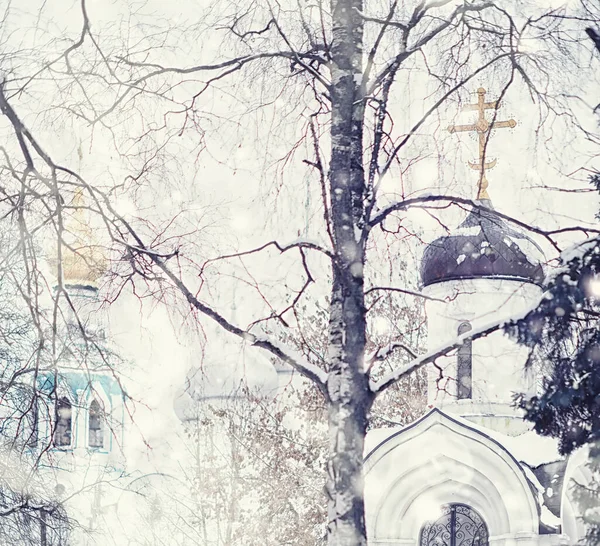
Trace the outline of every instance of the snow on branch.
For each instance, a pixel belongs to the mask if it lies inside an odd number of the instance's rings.
[[[29,142],[42,160],[53,172],[60,171],[70,174],[92,195],[104,220],[110,213],[112,225],[120,224],[125,232],[117,239],[113,237],[114,241],[149,258],[177,288],[193,308],[214,321],[225,330],[278,357],[315,383],[324,394],[327,377],[325,372],[309,362],[302,356],[279,344],[276,340],[253,334],[230,322],[215,310],[202,302],[168,266],[167,261],[172,255],[159,254],[145,244],[141,236],[123,216],[117,212],[106,195],[91,186],[76,172],[56,164],[22,123],[6,99],[2,84],[0,84],[0,109],[9,119],[16,133],[27,164],[27,172],[37,173],[32,155],[27,144]],[[255,252],[272,245],[282,252],[296,247],[301,253],[308,248],[321,251],[332,257],[330,252],[321,248],[317,243],[300,239],[283,246],[274,241],[246,253]],[[133,240],[133,244],[125,242],[125,235],[129,235]]]
[[[403,377],[415,371],[458,348],[467,340],[475,340],[486,336],[492,333],[502,329],[509,324],[523,319],[533,310],[539,306],[540,299],[533,305],[525,310],[515,314],[508,318],[505,318],[500,321],[488,323],[455,337],[454,340],[424,354],[414,358],[406,364],[397,368],[377,381],[371,380],[370,385],[371,391],[376,394],[380,393]],[[376,361],[385,359],[398,349],[407,349],[405,345],[400,343],[392,343],[375,353],[372,358]]]
[[[317,366],[310,363],[306,360],[302,354],[283,345],[277,340],[260,335],[250,334],[246,334],[245,339],[251,342],[254,346],[263,348],[282,359],[308,378],[315,382],[319,388],[324,388],[328,377],[326,372]]]
[[[146,253],[156,265],[171,281],[186,298],[189,304],[198,311],[215,322],[225,330],[243,339],[253,345],[268,351],[288,364],[300,373],[315,383],[322,393],[326,392],[327,375],[323,370],[307,361],[303,356],[282,345],[275,339],[261,335],[257,335],[247,331],[232,323],[211,307],[200,301],[196,295],[192,293],[180,277],[173,273],[164,260],[154,252]],[[111,210],[111,214],[118,216],[143,253],[146,249],[146,246],[132,226],[107,203]],[[300,244],[293,244],[292,247],[298,247]]]
[[[429,296],[423,293],[401,288],[395,287],[378,286],[374,286],[366,290],[364,294],[366,296],[369,294],[379,291],[396,292],[421,298],[431,301],[435,301],[443,303],[446,303],[446,300]]]
[[[376,362],[379,362],[384,360],[398,349],[401,349],[407,353],[413,360],[418,358],[418,355],[409,347],[405,344],[400,342],[392,342],[377,350],[365,359],[366,371],[368,374]]]
[[[599,244],[599,237],[595,237],[577,243],[566,249],[560,254],[560,260],[562,264],[568,264],[572,261],[577,260],[582,260],[586,254],[595,250]]]

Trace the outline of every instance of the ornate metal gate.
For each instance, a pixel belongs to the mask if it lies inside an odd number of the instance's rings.
[[[486,524],[478,513],[470,507],[460,504],[453,504],[442,507],[442,514],[437,520],[425,524],[421,531],[419,546],[488,546],[488,530]]]

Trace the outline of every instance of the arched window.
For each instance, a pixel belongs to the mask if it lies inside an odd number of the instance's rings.
[[[88,438],[89,447],[98,448],[102,448],[104,445],[104,425],[101,406],[95,398],[91,403],[89,407]]]
[[[56,406],[56,425],[54,433],[54,445],[58,447],[64,447],[71,446],[72,440],[72,406],[69,400],[65,397],[58,399]]]
[[[470,399],[472,396],[472,340],[470,339],[464,341],[458,349],[457,356],[457,395],[458,399]],[[464,334],[472,329],[470,322],[466,321],[460,324],[458,328],[458,335]]]
[[[489,546],[488,538],[489,534],[485,522],[477,512],[468,506],[460,504],[443,505],[441,516],[436,520],[425,524],[420,533],[419,546]]]

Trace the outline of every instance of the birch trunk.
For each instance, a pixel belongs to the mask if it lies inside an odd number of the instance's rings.
[[[362,82],[363,66],[362,51],[363,37],[362,0],[332,0],[333,29],[331,77],[332,127],[331,131],[332,147],[329,177],[331,201],[331,218],[336,258],[334,265],[329,328],[329,376],[328,380],[330,452],[327,489],[329,498],[328,545],[333,546],[366,546],[366,536],[362,474],[364,438],[372,399],[363,367],[365,344],[365,317],[363,280],[365,209],[365,185],[363,165],[363,128],[364,108]]]

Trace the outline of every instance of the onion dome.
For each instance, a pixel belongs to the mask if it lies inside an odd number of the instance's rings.
[[[544,255],[539,246],[525,234],[515,230],[503,220],[492,213],[479,209],[471,211],[467,217],[453,234],[439,238],[426,247],[421,264],[421,279],[424,286],[440,282],[464,279],[487,278],[502,278],[537,284],[541,284],[544,278],[542,266]],[[479,202],[488,208],[492,208],[488,199]]]
[[[66,219],[64,238],[65,244],[61,246],[63,282],[66,286],[95,288],[99,279],[106,273],[107,262],[103,247],[98,242],[94,236],[92,228],[85,212],[86,211],[82,189],[77,189],[71,205],[74,212],[71,217]]]
[[[276,370],[270,360],[260,349],[248,347],[234,339],[223,338],[222,334],[216,336],[205,353],[202,365],[193,369],[188,373],[183,390],[178,393],[174,401],[174,411],[181,421],[185,421],[197,418],[197,405],[203,402],[216,403],[220,401],[231,402],[253,396],[266,398],[276,394],[278,386],[278,378]]]

